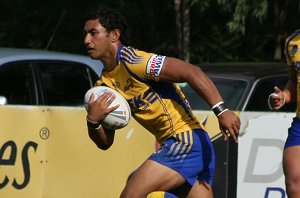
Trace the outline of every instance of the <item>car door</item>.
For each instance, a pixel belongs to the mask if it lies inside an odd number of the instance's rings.
[[[90,69],[87,65],[80,63],[76,62],[64,61],[39,61],[35,67],[37,72],[37,77],[40,87],[42,98],[42,104],[46,105],[55,106],[79,106],[83,105],[83,98],[87,90],[94,85],[95,81],[97,80],[97,76],[94,71]]]
[[[27,60],[23,61],[14,61],[0,66],[0,95],[5,104],[20,105],[39,105],[62,106],[79,106],[83,104],[83,98],[85,93],[95,82],[98,78],[96,74],[88,65],[78,62],[55,60]]]
[[[273,111],[269,108],[268,103],[268,98],[270,94],[274,92],[274,86],[278,86],[280,89],[284,89],[285,86],[289,79],[289,78],[288,74],[281,74],[283,75],[279,75],[269,76],[259,79],[255,82],[252,90],[249,95],[249,99],[250,100],[246,101],[244,111]],[[285,112],[295,112],[296,108],[296,103],[291,103],[287,104],[278,111]]]
[[[16,61],[18,62],[13,62],[5,64],[0,66],[0,94],[3,98],[2,103],[10,104],[33,105],[38,104],[38,96],[34,74],[32,66],[29,61]]]

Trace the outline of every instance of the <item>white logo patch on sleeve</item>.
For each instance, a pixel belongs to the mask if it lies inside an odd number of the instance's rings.
[[[165,56],[159,55],[152,55],[149,60],[147,64],[147,66],[146,71],[147,75],[155,77],[158,77],[161,71],[165,58]]]

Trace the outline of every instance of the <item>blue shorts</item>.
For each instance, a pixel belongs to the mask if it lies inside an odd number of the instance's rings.
[[[296,146],[300,145],[300,118],[295,118],[297,117],[293,118],[293,121],[290,128],[288,130],[288,135],[287,139],[285,143],[284,149],[285,149],[292,146]]]
[[[199,129],[195,129],[191,131],[182,132],[171,137],[161,144],[161,148],[150,156],[149,159],[155,161],[176,171],[181,174],[189,185],[193,186],[197,180],[203,181],[211,185],[212,185],[215,168],[215,155],[212,143],[206,131]]]
[[[161,191],[156,191],[154,192],[153,192],[149,194],[148,194],[147,198],[176,198],[178,197],[170,193]]]

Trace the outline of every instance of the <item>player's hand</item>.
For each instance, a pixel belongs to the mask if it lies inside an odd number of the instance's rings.
[[[283,105],[284,107],[285,102],[285,98],[284,93],[281,89],[276,86],[274,88],[274,93],[270,94],[268,98],[268,104],[270,109],[273,110],[279,110]]]
[[[224,140],[227,141],[230,135],[236,143],[237,141],[238,143],[238,138],[237,138],[240,128],[241,123],[240,120],[239,116],[238,116],[233,112],[229,110],[227,110],[220,115],[218,116],[219,124],[220,129],[224,137]]]
[[[92,94],[89,100],[89,109],[88,113],[87,118],[88,119],[92,121],[100,122],[105,119],[106,116],[113,111],[119,107],[119,105],[116,105],[112,107],[109,107],[115,98],[115,96],[114,94],[109,92],[105,92],[105,93],[95,100],[95,96],[96,95]]]

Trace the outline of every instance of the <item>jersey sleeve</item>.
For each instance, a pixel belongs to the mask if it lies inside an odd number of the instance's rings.
[[[136,57],[134,61],[123,60],[123,61],[126,65],[127,68],[136,75],[137,75],[142,78],[158,81],[159,79],[160,74],[163,67],[164,63],[166,57],[164,56],[137,50],[132,51],[136,55],[133,57]]]

